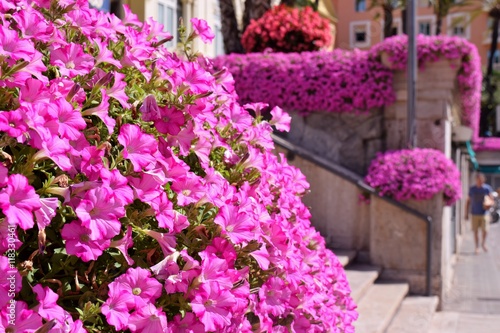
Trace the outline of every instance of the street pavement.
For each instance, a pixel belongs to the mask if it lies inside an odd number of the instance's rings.
[[[474,246],[473,237],[469,222],[465,233],[460,251],[456,262],[452,289],[443,301],[442,312],[438,313],[436,317],[433,333],[500,333],[500,223],[491,224],[487,240],[488,252],[481,251],[478,255],[474,254]]]

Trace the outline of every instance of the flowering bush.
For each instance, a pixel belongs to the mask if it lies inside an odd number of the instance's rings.
[[[236,90],[242,102],[247,103],[259,101],[265,102],[273,106],[279,106],[289,110],[297,110],[303,113],[322,111],[327,112],[363,112],[392,103],[395,99],[395,94],[392,87],[393,76],[391,71],[379,62],[369,58],[367,52],[335,50],[331,52],[275,53],[251,54],[243,55],[233,54],[216,58],[214,64],[216,68],[227,67],[235,78]]]
[[[377,190],[383,196],[387,196],[400,201],[412,199],[419,200],[424,200],[429,199],[437,194],[442,193],[446,204],[451,205],[461,197],[461,189],[460,174],[454,163],[438,150],[416,148],[412,150],[401,150],[384,153],[379,153],[376,158],[372,161],[365,179],[368,184]]]
[[[89,8],[86,0],[21,0],[0,2],[0,210],[0,331],[13,332],[210,332],[353,332],[352,322],[357,316],[343,268],[332,252],[326,249],[323,238],[310,226],[308,210],[300,200],[308,185],[302,173],[272,153],[271,125],[287,130],[290,118],[276,107],[268,123],[259,114],[263,104],[238,105],[232,78],[225,70],[212,75],[203,66],[211,66],[191,52],[188,43],[198,36],[209,42],[214,37],[204,21],[192,19],[193,33],[183,39],[187,59],[181,59],[161,46],[172,37],[153,19],[142,24],[126,7],[124,20]],[[258,116],[254,119],[247,113],[251,108]]]
[[[258,101],[262,101],[274,106],[279,105],[286,109],[305,113],[314,112],[352,112],[367,111],[389,105],[395,101],[395,94],[392,87],[393,77],[392,69],[405,70],[407,61],[407,36],[396,36],[385,40],[368,51],[351,51],[316,52],[297,54],[272,53],[222,56],[216,59],[215,63],[218,68],[226,66],[235,78],[237,92],[242,100],[247,103]],[[457,77],[463,113],[462,118],[463,123],[474,128],[477,137],[479,121],[482,74],[480,60],[476,47],[466,40],[456,37],[418,35],[418,59],[420,67],[425,69],[425,63],[436,61],[443,57],[452,60],[460,60],[461,66]],[[386,68],[381,62],[381,53],[387,53],[393,69]]]
[[[272,8],[257,20],[252,20],[242,36],[242,44],[247,52],[261,52],[269,48],[276,52],[292,52],[315,51],[332,44],[332,38],[329,23],[327,19],[323,18],[309,6],[302,8],[294,8],[284,5],[280,5]]]

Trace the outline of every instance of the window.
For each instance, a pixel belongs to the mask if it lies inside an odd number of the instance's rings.
[[[177,0],[162,0],[158,2],[158,22],[164,26],[164,30],[169,32],[174,38],[165,45],[169,48],[174,47],[177,43],[178,38],[177,35],[178,24],[177,11]]]
[[[429,22],[419,22],[419,33],[422,34],[427,35],[431,35],[431,23]]]
[[[434,33],[435,27],[435,17],[432,15],[429,15],[425,16],[421,16],[417,17],[417,22],[418,32],[421,34],[427,35],[431,35]]]
[[[370,46],[370,21],[355,21],[350,23],[350,48],[364,48]]]
[[[470,18],[469,14],[465,13],[455,13],[448,15],[447,19],[448,33],[449,35],[462,37],[468,39],[470,38]]]
[[[366,11],[366,0],[356,0],[355,5],[355,9],[357,12],[361,12]]]
[[[214,21],[214,26],[213,28],[215,36],[213,41],[214,49],[214,55],[217,56],[225,54],[224,47],[224,43],[222,31],[221,19],[219,3],[219,0],[215,0],[217,1],[214,1],[214,9],[213,13]]]

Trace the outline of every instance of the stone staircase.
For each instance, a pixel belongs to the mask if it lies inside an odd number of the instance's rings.
[[[346,274],[352,290],[352,296],[358,306],[359,317],[355,326],[357,333],[429,333],[438,302],[438,297],[408,296],[409,287],[407,283],[401,282],[385,282],[379,280],[380,268],[365,264],[353,262],[356,256],[356,252],[347,250],[336,250],[335,253],[345,268]]]

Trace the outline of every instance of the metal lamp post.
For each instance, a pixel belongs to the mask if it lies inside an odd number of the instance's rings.
[[[417,51],[416,34],[417,36],[416,22],[417,0],[406,0],[406,14],[408,42],[407,80],[407,137],[407,145],[410,149],[416,147],[416,130],[415,121],[416,99],[417,64]]]

